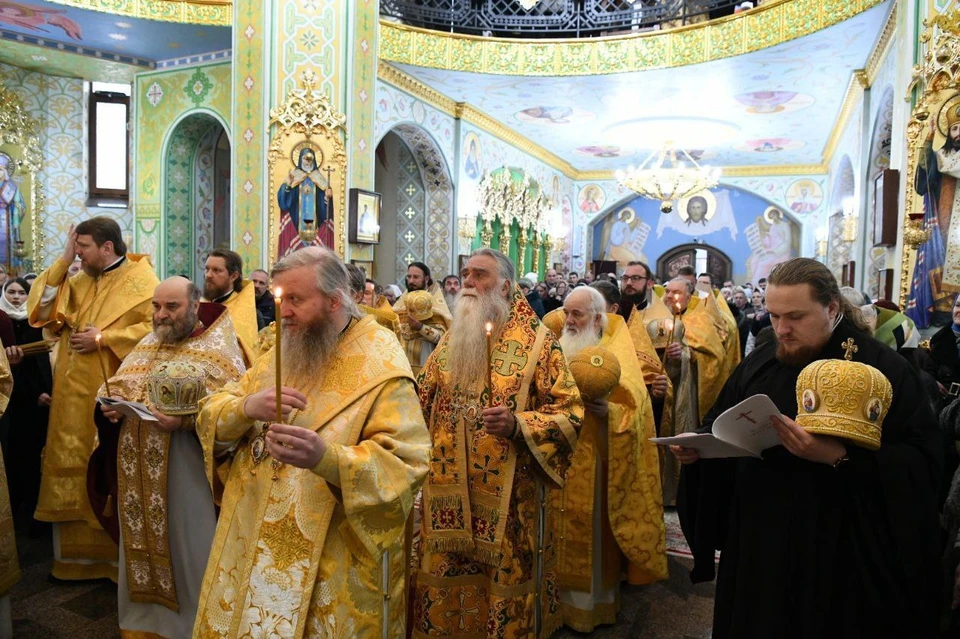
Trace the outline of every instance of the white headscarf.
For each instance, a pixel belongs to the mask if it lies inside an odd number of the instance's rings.
[[[0,292],[0,309],[4,312],[13,320],[18,321],[26,319],[27,315],[27,304],[26,299],[20,307],[16,307],[8,301],[5,294],[8,286],[16,280],[10,279],[3,285],[2,292]]]

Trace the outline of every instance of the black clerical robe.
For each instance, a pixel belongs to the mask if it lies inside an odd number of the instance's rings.
[[[896,352],[841,322],[818,358],[842,358],[841,342],[851,336],[859,349],[853,359],[879,368],[892,383],[894,394],[890,412],[883,423],[881,448],[874,452],[847,443],[849,460],[836,468],[803,460],[780,446],[765,451],[762,459],[748,458],[699,461],[683,468],[678,506],[683,531],[694,553],[693,581],[711,580],[714,575],[714,550],[721,550],[714,616],[714,639],[857,637],[935,637],[940,589],[937,567],[939,549],[937,499],[942,451],[936,421],[915,371]],[[700,429],[707,433],[718,414],[756,393],[768,394],[785,416],[796,417],[795,383],[802,368],[781,364],[775,357],[775,342],[762,345],[734,371]]]

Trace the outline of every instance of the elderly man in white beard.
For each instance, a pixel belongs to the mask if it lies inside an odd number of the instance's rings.
[[[572,457],[582,415],[582,403],[555,337],[539,320],[516,286],[514,266],[504,254],[487,248],[474,250],[461,273],[463,287],[457,298],[451,328],[438,345],[418,378],[420,400],[432,439],[430,470],[423,490],[420,565],[415,581],[412,637],[547,636],[560,625],[558,592],[552,563],[554,535],[542,498],[545,487],[560,488]],[[474,610],[475,614],[457,614],[463,610]]]
[[[553,493],[554,512],[561,513],[557,566],[564,624],[579,632],[592,632],[597,625],[615,623],[620,604],[619,591],[622,564],[625,557],[627,577],[632,584],[646,584],[666,578],[665,533],[659,470],[658,451],[648,438],[655,436],[652,407],[627,325],[620,315],[606,313],[606,301],[593,287],[577,287],[564,300],[565,317],[560,343],[568,362],[587,347],[600,347],[617,358],[621,367],[620,381],[606,398],[585,398],[585,415],[579,441],[563,490]]]

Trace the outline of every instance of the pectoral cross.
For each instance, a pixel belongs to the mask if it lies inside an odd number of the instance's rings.
[[[752,412],[753,411],[748,411],[739,414],[738,419],[746,419],[752,423],[752,424],[756,424],[757,422],[749,416]]]
[[[850,362],[853,358],[853,353],[858,352],[858,347],[855,343],[853,338],[847,338],[841,347],[845,352],[844,359]]]

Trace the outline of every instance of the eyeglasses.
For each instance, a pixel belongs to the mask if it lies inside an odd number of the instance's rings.
[[[639,282],[644,280],[648,280],[649,278],[645,276],[637,276],[639,275],[627,276],[626,275],[622,277],[623,281],[635,282]]]

